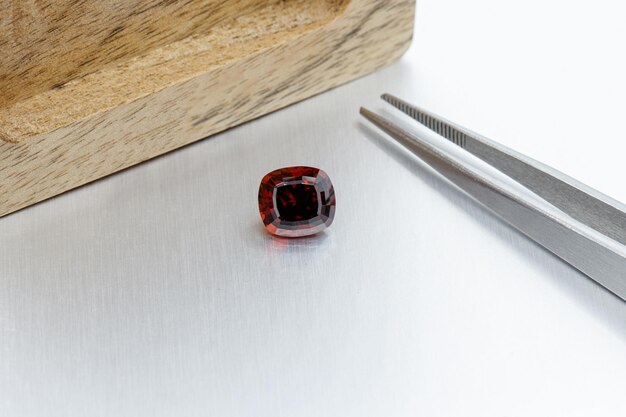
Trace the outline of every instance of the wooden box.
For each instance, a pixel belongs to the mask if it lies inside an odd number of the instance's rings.
[[[131,0],[104,1],[94,0],[0,0],[0,212],[1,216],[324,91],[375,70],[399,58],[411,42],[415,0],[192,0],[185,1]]]

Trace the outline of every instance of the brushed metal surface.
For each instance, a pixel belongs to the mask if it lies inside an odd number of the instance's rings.
[[[419,3],[415,45],[400,63],[361,80],[0,220],[0,416],[431,416],[626,415],[623,388],[626,383],[626,304],[504,223],[424,167],[416,170],[416,158],[366,126],[358,116],[359,105],[382,111],[379,94],[387,90],[553,166],[619,200],[625,201],[621,115],[626,88],[624,58],[615,52],[626,35],[622,5],[609,1],[589,4],[531,1],[516,5],[496,1],[424,0]],[[313,239],[283,240],[266,235],[256,209],[256,194],[261,176],[274,168],[297,164],[320,166],[332,177],[338,200],[335,222],[327,232]]]

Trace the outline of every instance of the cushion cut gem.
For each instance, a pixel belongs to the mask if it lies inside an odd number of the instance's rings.
[[[275,170],[267,174],[261,181],[258,199],[260,214],[266,228],[271,234],[288,237],[298,237],[310,235],[320,232],[330,226],[334,217],[336,203],[333,186],[327,174],[321,169],[310,167],[298,166]]]

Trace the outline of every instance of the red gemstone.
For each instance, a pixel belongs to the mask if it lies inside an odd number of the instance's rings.
[[[260,214],[267,230],[274,235],[289,237],[299,237],[315,234],[329,227],[333,221],[336,203],[333,186],[327,174],[321,169],[310,167],[298,166],[275,170],[265,175],[260,184],[258,199]]]

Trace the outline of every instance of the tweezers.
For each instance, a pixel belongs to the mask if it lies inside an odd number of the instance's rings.
[[[626,206],[554,169],[434,114],[387,94],[383,94],[382,99],[432,131],[455,144],[499,171],[509,178],[508,185],[479,167],[453,155],[436,145],[436,141],[426,141],[389,120],[362,107],[359,113],[406,148],[439,173],[512,226],[622,299],[626,301]]]

